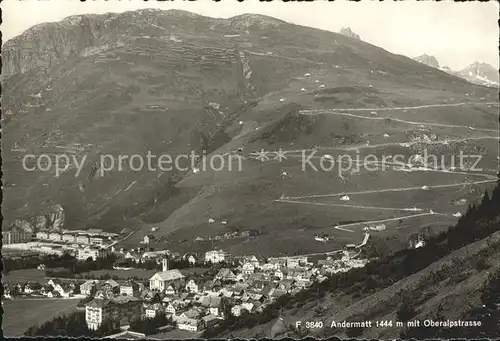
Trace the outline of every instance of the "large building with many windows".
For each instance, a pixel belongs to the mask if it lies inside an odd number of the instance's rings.
[[[2,231],[2,245],[21,243],[29,242],[29,241],[33,240],[33,233],[21,231]]]
[[[72,242],[72,243],[76,242],[76,238],[75,234],[69,233],[64,233],[62,236],[62,240],[66,242]]]
[[[49,239],[55,241],[61,241],[62,239],[62,234],[58,232],[50,232],[49,235]]]
[[[84,247],[86,248],[82,248],[78,249],[77,256],[76,254],[78,260],[87,260],[90,256],[94,261],[98,258],[103,258],[107,257],[108,253],[109,252],[105,249],[94,247]]]
[[[85,235],[78,235],[76,238],[76,242],[79,244],[88,244],[90,243],[90,239],[89,236]]]
[[[209,251],[205,253],[205,262],[217,263],[230,261],[229,260],[229,253],[225,252],[222,250],[215,250],[213,251]]]
[[[95,299],[85,305],[85,312],[87,327],[90,329],[97,330],[105,320],[110,320],[119,325],[125,325],[130,323],[135,318],[142,314],[142,302],[138,298],[127,296],[119,296],[112,299]]]
[[[97,236],[91,236],[89,241],[91,245],[95,245],[100,246],[104,245],[105,239],[103,237]]]

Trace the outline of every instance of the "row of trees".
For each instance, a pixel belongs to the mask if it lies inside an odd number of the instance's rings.
[[[166,326],[171,326],[175,327],[175,323],[171,317],[167,317],[164,312],[159,312],[155,317],[150,319],[148,318],[144,319],[138,318],[130,322],[130,330],[136,332],[142,333],[146,335],[149,335],[157,333],[159,328]]]
[[[3,272],[6,273],[16,270],[29,269],[34,269],[43,264],[50,268],[65,268],[72,265],[76,260],[74,257],[68,254],[65,254],[61,256],[55,255],[46,255],[29,257],[17,258],[5,258],[2,260],[3,264]]]
[[[63,269],[47,269],[45,272],[47,277],[74,278],[76,274],[84,273],[86,272],[105,269],[112,270],[117,257],[113,254],[111,254],[105,258],[98,258],[94,260],[90,257],[84,261],[79,261],[74,258],[69,259],[66,263]],[[46,265],[50,268],[52,266]]]
[[[188,259],[180,258],[177,259],[169,259],[169,264],[168,262],[169,269],[186,269],[194,266],[199,267],[206,268],[210,268],[220,266],[231,267],[235,267],[239,265],[239,263],[236,259],[229,262],[224,262],[215,264],[211,262],[203,262],[199,261],[194,264],[189,263]],[[159,271],[162,269],[162,265],[157,263],[156,260],[140,260],[136,262],[132,259],[125,259],[116,263],[115,266],[124,267],[128,267],[144,269],[150,270],[154,269]]]
[[[50,336],[73,337],[104,337],[104,336],[119,332],[119,329],[113,321],[105,320],[98,330],[94,331],[87,328],[84,311],[78,311],[70,314],[56,317],[39,325],[35,325],[28,328],[24,334],[26,336]]]
[[[85,318],[85,311],[79,311],[56,317],[39,325],[35,325],[28,328],[24,334],[26,336],[48,336],[71,337],[90,337],[95,338],[107,336],[119,332],[119,327],[117,323],[108,319],[103,321],[102,325],[96,331],[88,329]],[[150,335],[158,332],[159,328],[169,325],[175,327],[175,323],[163,313],[159,313],[155,318],[149,319],[141,319],[140,317],[130,322],[130,330]]]
[[[128,267],[149,270],[157,270],[161,271],[162,267],[161,263],[157,264],[156,260],[151,259],[144,260],[140,260],[136,262],[132,259],[127,259],[121,260],[115,263],[115,266],[120,267]],[[190,264],[187,259],[181,259],[169,259],[169,269],[185,269],[194,266]],[[197,265],[201,266],[204,264],[197,264]]]

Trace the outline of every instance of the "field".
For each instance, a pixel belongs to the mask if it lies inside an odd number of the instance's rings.
[[[46,281],[45,276],[45,272],[41,270],[33,269],[24,269],[22,270],[16,270],[12,271],[7,274],[3,275],[3,279],[2,279],[4,283],[9,283],[30,282],[34,282],[43,283]]]
[[[3,302],[3,309],[4,309],[2,325],[3,333],[5,337],[17,337],[22,336],[25,331],[32,325],[39,324],[56,316],[75,311],[78,300],[72,299],[17,299],[15,300]]]

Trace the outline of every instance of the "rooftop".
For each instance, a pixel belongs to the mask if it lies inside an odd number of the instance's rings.
[[[105,337],[108,338],[115,339],[115,338],[131,340],[140,339],[145,339],[146,334],[130,331],[124,331],[119,333],[107,336]]]
[[[112,303],[123,304],[131,302],[139,302],[140,300],[140,299],[135,297],[129,296],[118,296],[112,299]]]
[[[171,270],[170,270],[162,272],[158,272],[149,279],[152,280],[169,281],[173,281],[173,280],[185,278],[185,277],[179,270],[175,269]]]

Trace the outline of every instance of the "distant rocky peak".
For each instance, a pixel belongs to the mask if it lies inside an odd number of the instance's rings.
[[[486,85],[493,85],[497,86],[499,83],[499,74],[497,69],[487,63],[475,62],[470,65],[464,69],[459,72],[460,76],[464,77],[470,81]]]
[[[247,13],[239,15],[230,18],[231,22],[234,27],[247,28],[253,26],[257,26],[265,28],[268,27],[276,27],[286,23],[285,21],[281,20],[271,17],[263,15]]]
[[[468,70],[477,73],[488,72],[495,69],[490,65],[485,63],[478,62],[476,61],[467,67],[466,70]]]
[[[414,58],[414,60],[434,68],[438,69],[440,68],[439,64],[437,60],[434,56],[426,54],[424,54],[420,56]]]
[[[339,33],[350,38],[360,40],[360,36],[359,35],[352,31],[350,27],[345,27],[341,29]]]

